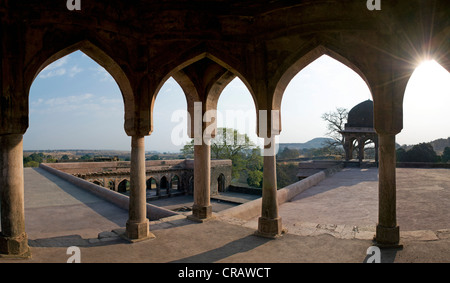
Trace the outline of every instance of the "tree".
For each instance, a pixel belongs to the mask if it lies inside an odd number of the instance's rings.
[[[241,152],[251,149],[254,145],[246,134],[240,134],[237,130],[228,128],[218,128],[216,132],[216,137],[212,140],[211,149],[211,153],[214,158],[221,159],[225,157],[233,159],[232,158]]]
[[[333,140],[331,140],[326,142],[328,148],[334,152],[336,148],[341,146],[344,147],[345,142],[344,137],[340,132],[344,130],[348,115],[348,110],[344,108],[336,108],[337,111],[324,113],[321,118],[327,123],[328,132],[325,134]]]
[[[407,162],[436,162],[438,161],[438,157],[431,144],[429,143],[419,143],[421,144],[414,145],[411,149],[406,151],[403,149],[397,149],[397,159],[398,161]]]
[[[398,148],[396,151],[396,158],[398,162],[406,162],[407,157],[406,157],[407,155],[406,150],[403,148]]]
[[[185,144],[181,150],[181,152],[185,159],[186,158],[193,158],[194,148],[194,140],[192,139],[189,143]]]
[[[251,142],[249,137],[245,134],[240,134],[237,130],[228,128],[218,128],[216,132],[215,138],[211,140],[211,158],[218,159],[231,159],[232,163],[232,179],[238,179],[242,176],[247,179],[247,183],[252,186],[258,185],[260,188],[262,181],[262,173],[263,159],[258,148]],[[194,151],[194,140],[191,140],[191,142],[185,145],[181,151],[185,157],[192,156]]]
[[[277,157],[280,159],[294,159],[299,157],[300,153],[298,149],[291,149],[287,147],[285,147],[278,155]]]
[[[445,162],[449,162],[450,160],[450,147],[445,147],[445,148],[442,155],[441,161],[447,163]]]
[[[148,160],[160,160],[160,159],[159,155],[155,154],[156,155],[152,155]]]
[[[248,172],[247,183],[250,186],[259,188],[262,187],[263,177],[263,172],[257,170],[253,170]]]
[[[81,155],[80,160],[85,161],[87,161],[92,160],[92,156],[87,154],[82,156]]]

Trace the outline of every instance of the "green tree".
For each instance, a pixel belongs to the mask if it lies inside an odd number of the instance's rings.
[[[435,162],[439,159],[431,144],[429,143],[421,143],[417,145],[414,145],[411,149],[406,152],[406,160],[404,161],[411,162]]]
[[[218,128],[216,132],[215,138],[211,140],[211,157],[215,159],[230,159],[232,162],[232,179],[239,179],[242,175],[244,179],[247,176],[247,183],[252,186],[260,187],[262,180],[262,171],[263,159],[258,148],[251,142],[249,137],[245,134],[240,134],[237,130],[228,128]],[[184,157],[193,156],[194,148],[194,140],[191,140],[191,142],[185,145],[181,151]]]
[[[39,167],[39,162],[35,161],[31,161],[33,160],[29,161],[25,163],[24,162],[24,167]]]
[[[263,177],[263,172],[262,172],[258,170],[252,170],[247,173],[248,177],[247,178],[247,184],[250,186],[259,188],[262,187]]]
[[[192,139],[188,144],[184,145],[182,149],[181,148],[181,152],[185,159],[186,158],[193,158],[194,148],[194,140]]]
[[[85,161],[87,161],[92,160],[92,156],[86,154],[86,155],[81,156],[80,159],[80,160]]]
[[[149,159],[150,160],[160,160],[160,159],[159,155],[155,154],[156,155],[152,155]]]
[[[445,163],[450,161],[450,147],[445,147],[445,148],[442,155],[441,160],[441,161]]]
[[[246,134],[239,134],[238,130],[227,128],[218,128],[216,132],[216,136],[211,142],[211,151],[212,157],[217,159],[230,158],[237,155],[242,152],[251,149],[254,145]]]
[[[396,151],[396,158],[398,162],[406,162],[407,159],[406,154],[407,156],[406,151],[404,148],[403,148],[398,148]]]
[[[298,149],[293,149],[286,147],[279,153],[278,153],[277,157],[280,159],[294,159],[299,157],[300,153]]]

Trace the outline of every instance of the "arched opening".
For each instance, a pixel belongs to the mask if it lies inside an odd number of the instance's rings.
[[[177,190],[177,191],[181,190],[180,178],[176,175],[174,176],[173,176],[170,182],[171,190]]]
[[[220,174],[217,181],[218,185],[218,192],[224,192],[226,191],[225,184],[225,176],[222,174]]]
[[[186,98],[180,86],[173,78],[169,78],[160,89],[155,100],[153,110],[153,132],[146,140],[146,147],[159,152],[160,156],[159,157],[163,159],[164,155],[177,153],[189,140],[187,129],[188,119]]]
[[[334,59],[327,55],[322,55],[304,68],[291,79],[282,96],[281,110],[283,129],[279,138],[280,143],[305,143],[316,138],[323,138],[327,132],[327,123],[321,116],[325,113],[336,110],[336,108],[346,108],[348,111],[361,102],[371,98],[371,93],[365,81],[355,72],[342,63]]]
[[[170,188],[168,180],[166,176],[163,176],[160,181],[160,190],[165,190],[169,195],[170,189]]]
[[[448,200],[450,196],[450,186],[447,180],[450,172],[448,166],[450,151],[450,125],[448,121],[448,105],[450,105],[450,73],[434,60],[427,60],[418,65],[410,77],[404,93],[403,106],[403,130],[396,136],[397,147],[396,151],[397,155],[396,184],[399,205],[397,211],[398,225],[405,231],[422,230],[430,230],[434,231],[450,227],[450,213],[448,209]]]
[[[122,96],[124,92],[109,73],[97,63],[81,51],[76,51],[59,59],[46,67],[37,75],[30,89],[29,117],[30,125],[24,137],[24,150],[95,149],[106,149],[129,150],[129,139],[124,130],[124,100]],[[53,159],[63,157],[56,155]]]
[[[283,129],[279,137],[279,149],[277,157],[277,182],[280,189],[301,179],[311,176],[325,169],[336,161],[345,161],[344,141],[343,136],[337,132],[337,141],[327,134],[329,130],[327,121],[323,117],[325,113],[336,113],[338,124],[343,131],[347,119],[349,110],[355,106],[371,98],[371,92],[364,79],[357,73],[339,61],[327,55],[323,55],[308,64],[291,78],[282,96],[281,107],[281,118]],[[352,174],[368,173],[363,177],[370,181],[377,182],[377,168],[368,169],[356,167],[343,170],[342,183],[336,182],[332,184],[328,183],[321,187],[313,187],[298,195],[295,201],[301,203],[297,211],[286,212],[280,207],[281,215],[288,212],[290,217],[295,217],[296,221],[301,221],[319,223],[348,223],[354,220],[360,225],[372,225],[376,223],[377,215],[377,202],[364,199],[364,207],[355,207],[354,203],[362,201],[351,198],[356,194],[352,193],[357,187],[358,183],[350,183]],[[376,184],[363,188],[367,194],[375,197],[377,193]],[[293,151],[289,158],[283,159],[278,157],[287,147]],[[330,205],[324,204],[325,200],[335,202],[345,195],[346,201]],[[356,147],[358,139],[350,137],[348,146]],[[342,210],[352,211],[352,219],[343,216]],[[338,142],[339,152],[329,151],[335,145],[331,142]],[[339,115],[338,108],[344,109],[344,115]],[[323,205],[327,205],[327,210],[317,209]],[[304,215],[305,211],[315,211],[307,216]],[[367,214],[370,209],[371,215],[363,219]]]
[[[121,181],[118,186],[118,191],[119,193],[123,193],[124,194],[128,192],[130,187],[130,182],[126,179],[125,179]]]
[[[147,197],[152,196],[157,196],[159,195],[159,191],[157,182],[155,178],[151,177],[146,181],[146,187]]]
[[[240,78],[236,77],[224,88],[218,100],[217,107],[217,129],[216,137],[213,141],[211,148],[211,159],[231,159],[232,163],[232,183],[236,185],[247,186],[249,185],[259,187],[262,182],[262,158],[260,149],[262,148],[263,142],[257,135],[257,119],[255,103],[250,91]],[[256,176],[249,184],[249,176]]]
[[[428,60],[421,63],[412,74],[408,82],[405,92],[403,102],[403,130],[396,136],[397,142],[401,145],[410,146],[421,143],[426,143],[441,139],[446,139],[450,137],[450,128],[447,117],[448,115],[448,106],[450,103],[450,73],[434,60]],[[437,147],[436,149],[438,154],[443,154],[443,148]]]

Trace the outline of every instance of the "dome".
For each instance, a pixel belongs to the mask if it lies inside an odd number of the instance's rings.
[[[359,104],[354,107],[349,111],[347,123],[344,127],[355,127],[372,128],[374,127],[373,116],[373,102],[372,100],[368,100]]]

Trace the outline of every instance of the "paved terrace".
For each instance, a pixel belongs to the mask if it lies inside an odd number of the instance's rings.
[[[222,202],[213,202],[213,209],[219,216],[214,220],[202,224],[191,222],[181,215],[150,223],[150,229],[156,235],[155,239],[132,244],[127,243],[111,231],[123,228],[129,216],[126,211],[41,169],[25,169],[25,205],[26,227],[33,258],[26,260],[15,260],[11,262],[66,262],[69,256],[65,254],[69,246],[81,247],[81,262],[251,262],[363,262],[366,256],[366,250],[372,243],[377,216],[377,169],[345,169],[331,176],[280,206],[280,213],[288,233],[277,239],[273,240],[253,236],[258,218],[249,219],[229,217],[223,212],[232,205]],[[403,248],[399,250],[382,250],[382,262],[450,262],[450,207],[448,203],[450,196],[450,174],[448,169],[397,169],[397,210]],[[190,199],[182,197],[166,201],[158,205],[172,208],[190,205]],[[8,262],[4,258],[0,262]]]

